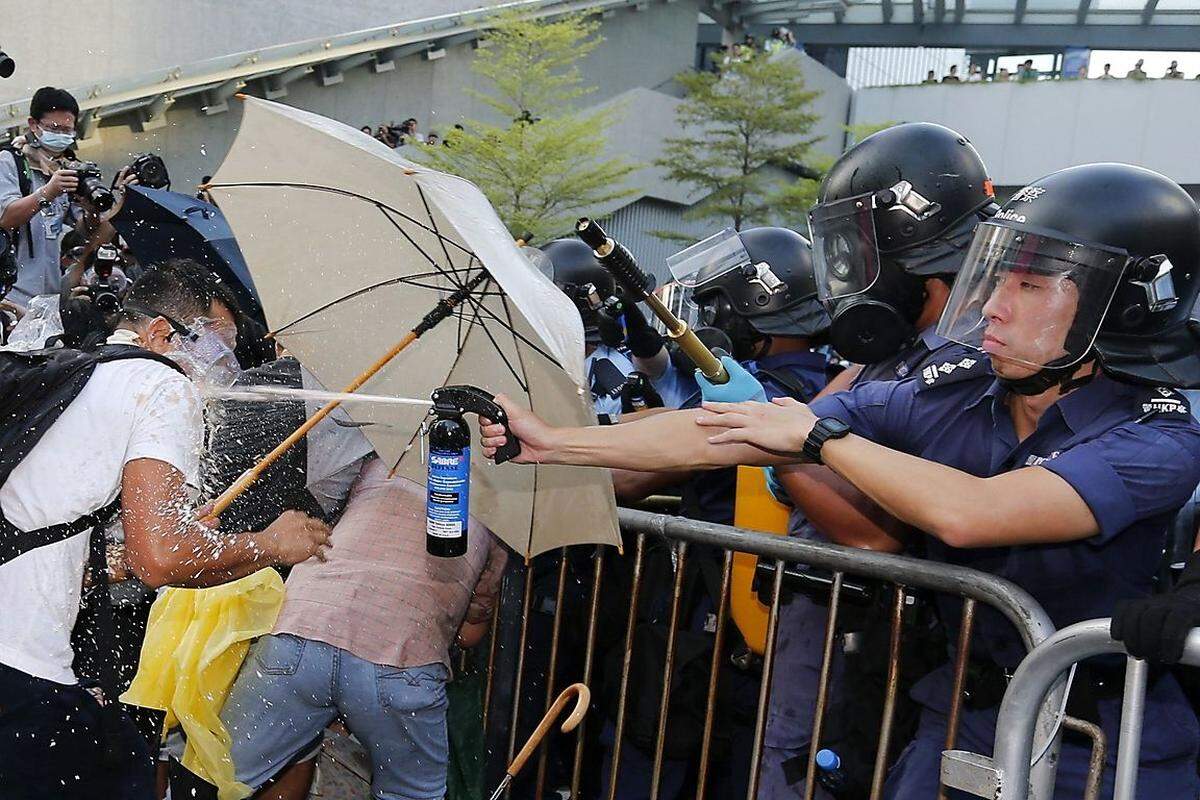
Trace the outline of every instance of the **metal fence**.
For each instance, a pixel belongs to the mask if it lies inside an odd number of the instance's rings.
[[[1035,795],[1029,785],[1029,766],[1034,747],[1034,732],[1039,711],[1048,693],[1072,666],[1089,657],[1110,654],[1126,654],[1123,645],[1109,637],[1110,619],[1097,619],[1072,625],[1056,633],[1036,648],[1024,659],[1012,678],[999,709],[993,758],[949,749],[943,756],[942,775],[946,783],[974,795],[999,800],[1024,800]],[[1133,800],[1136,796],[1140,746],[1149,667],[1146,662],[1127,656],[1114,785],[1114,800]],[[1181,663],[1200,667],[1200,628],[1189,634]],[[1089,795],[1096,796],[1099,787],[1088,787]]]
[[[693,758],[695,798],[712,796],[715,697],[730,623],[729,613],[733,553],[750,553],[769,566],[769,614],[747,777],[747,798],[756,798],[786,567],[793,564],[829,571],[828,616],[805,785],[811,798],[816,775],[815,757],[824,733],[831,661],[848,577],[880,581],[888,591],[889,645],[885,694],[869,797],[880,798],[891,749],[905,606],[917,589],[961,598],[962,623],[952,658],[955,676],[945,750],[953,751],[961,712],[973,624],[979,603],[998,610],[1016,629],[1028,650],[1054,636],[1054,627],[1037,602],[1020,587],[984,572],[895,555],[767,534],[638,510],[620,509],[620,522],[628,547],[621,558],[629,584],[615,588],[608,585],[615,552],[560,553],[546,568],[536,561],[519,569],[504,583],[512,613],[497,614],[488,652],[483,712],[488,747],[487,782],[499,777],[520,743],[518,732],[532,726],[554,699],[556,689],[578,680],[589,685],[602,676],[617,685],[615,714],[605,721],[595,712],[574,733],[551,743],[562,774],[562,761],[569,761],[569,782],[565,778],[547,788],[548,749],[540,751],[537,769],[509,797],[540,799],[556,788],[569,789],[569,798],[614,800],[623,759],[633,758],[628,740],[631,725],[647,723],[628,707],[640,603],[646,603],[643,581],[648,544],[666,545],[671,559],[671,587],[658,587],[663,603],[668,603],[665,656],[655,689],[659,696],[653,746],[643,754],[648,759],[649,783],[645,796],[658,799],[664,770],[672,681],[677,681],[680,633],[690,621],[680,619],[687,561],[692,550],[716,551],[721,562],[698,757]],[[1046,800],[1052,795],[1064,682],[1057,673],[1032,695],[1024,696],[1019,722],[1030,736],[1024,744],[1026,774],[1006,773],[1031,786],[1030,797]],[[597,628],[624,627],[621,642],[606,665],[598,664]],[[1105,744],[1096,727],[1069,719],[1064,725],[1094,737],[1092,784],[1098,785]],[[1047,757],[1040,759],[1030,775],[1028,755],[1035,739]],[[615,591],[626,616],[618,622],[611,607]],[[541,614],[550,630],[537,631],[530,618]],[[604,753],[598,752],[598,728],[603,727]],[[598,783],[585,772],[601,773]]]

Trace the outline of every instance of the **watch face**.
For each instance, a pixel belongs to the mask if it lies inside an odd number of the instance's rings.
[[[850,428],[848,424],[836,418],[829,417],[820,419],[821,424],[829,432],[829,438],[835,438],[842,437],[850,433]]]

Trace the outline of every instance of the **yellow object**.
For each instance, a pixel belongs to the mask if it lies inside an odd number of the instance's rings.
[[[734,525],[739,527],[766,533],[786,535],[789,513],[788,507],[776,500],[767,487],[764,470],[756,467],[738,466],[737,473]],[[730,614],[752,652],[762,655],[765,651],[769,614],[769,608],[761,603],[752,585],[758,560],[756,555],[734,552],[731,579]]]
[[[167,711],[164,731],[178,724],[188,737],[183,765],[200,777],[217,786],[220,800],[240,800],[252,793],[249,787],[236,781],[230,754],[231,738],[218,717],[253,638],[271,632],[284,599],[284,584],[277,571],[266,568],[236,581],[207,589],[167,589],[158,597],[151,610],[137,674],[129,690],[120,699],[126,703]]]

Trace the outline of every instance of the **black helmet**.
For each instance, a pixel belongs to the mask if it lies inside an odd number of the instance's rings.
[[[748,257],[740,266],[696,283],[692,290],[692,298],[701,310],[701,320],[705,325],[726,328],[734,317],[742,318],[756,333],[766,336],[816,337],[826,333],[831,321],[818,299],[809,242],[794,230],[778,227],[758,227],[737,233]]]
[[[604,342],[610,346],[617,346],[622,340],[621,324],[618,318],[621,311],[621,302],[618,298],[616,283],[610,272],[596,259],[590,247],[577,238],[562,238],[547,243],[539,249],[549,260],[548,276],[575,304],[580,313],[584,325],[585,339],[588,343]]]
[[[828,172],[820,188],[818,204],[808,215],[820,296],[833,317],[831,340],[838,353],[860,363],[876,363],[896,354],[917,332],[914,326],[924,304],[924,278],[955,275],[978,222],[994,211],[993,190],[981,157],[965,137],[945,127],[929,123],[913,123],[894,126],[869,136],[842,156]]]
[[[1060,170],[1021,189],[990,221],[980,226],[938,329],[946,336],[984,349],[997,358],[1038,369],[1032,376],[1007,382],[1014,391],[1033,394],[1067,382],[1084,360],[1097,356],[1104,371],[1119,381],[1188,388],[1200,385],[1200,347],[1191,318],[1200,285],[1200,209],[1177,183],[1148,169],[1122,164],[1091,164]],[[1011,305],[1004,289],[1017,285],[1042,297],[1032,328],[1041,332],[1030,341],[1014,347],[1003,334]]]

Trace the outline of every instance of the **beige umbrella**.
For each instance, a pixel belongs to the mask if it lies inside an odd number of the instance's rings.
[[[582,425],[595,423],[583,371],[583,332],[573,304],[523,255],[483,194],[472,183],[409,162],[381,143],[340,122],[275,103],[248,97],[236,141],[208,187],[233,229],[251,271],[275,337],[328,388],[399,397],[428,398],[433,389],[449,384],[470,384],[515,398],[555,425]],[[473,451],[471,512],[526,557],[572,543],[618,544],[612,482],[605,471],[554,466],[492,465]],[[426,472],[415,440],[427,409],[413,405],[351,403],[345,408],[381,456],[405,476],[424,484]],[[465,298],[452,313],[391,358],[387,358],[433,308],[456,292]],[[385,363],[372,375],[367,367]]]

